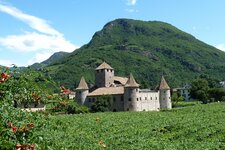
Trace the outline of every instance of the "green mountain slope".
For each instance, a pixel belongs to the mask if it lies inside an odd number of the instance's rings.
[[[127,19],[118,19],[106,24],[101,31],[96,32],[90,42],[66,57],[51,64],[46,68],[48,72],[54,79],[71,88],[78,84],[81,76],[83,75],[88,83],[94,83],[94,69],[101,63],[105,61],[113,67],[116,75],[127,76],[131,72],[140,84],[145,87],[155,87],[159,82],[161,75],[164,75],[170,86],[174,87],[189,82],[201,74],[205,74],[218,79],[224,79],[225,69],[225,53],[217,49],[198,40],[189,34],[186,33],[169,24],[156,21],[143,21]]]

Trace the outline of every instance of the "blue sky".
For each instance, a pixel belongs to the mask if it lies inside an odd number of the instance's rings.
[[[120,18],[127,18],[148,21],[156,20],[166,22],[171,24],[182,30],[191,34],[200,40],[225,51],[225,1],[223,0],[166,0],[0,0],[0,65],[10,66],[11,64],[15,64],[19,66],[25,66],[33,64],[35,62],[40,62],[46,59],[55,52],[60,51],[64,51],[71,52],[75,49],[89,42],[95,32],[101,30],[104,25],[108,22]]]

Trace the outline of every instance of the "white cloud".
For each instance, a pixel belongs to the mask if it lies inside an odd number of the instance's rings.
[[[24,22],[30,26],[32,28],[40,32],[47,34],[53,35],[62,36],[62,34],[53,28],[48,24],[46,20],[40,18],[27,14],[24,13],[18,9],[14,7],[0,4],[0,11],[1,11],[10,15]]]
[[[36,53],[35,57],[29,60],[28,61],[28,65],[31,65],[37,62],[39,63],[45,61],[43,60],[47,60],[52,54],[53,53],[45,52],[39,52],[41,53]]]
[[[78,47],[74,45],[70,42],[65,39],[64,37],[60,36],[53,36],[44,34],[40,34],[35,32],[28,32],[23,35],[11,35],[4,38],[0,38],[0,44],[10,49],[22,52],[27,52],[44,50],[49,51],[55,52],[62,51],[70,52],[74,51]]]
[[[4,66],[8,67],[12,66],[13,62],[10,60],[5,60],[1,59],[0,62],[1,65]]]
[[[127,5],[132,5],[132,6],[136,5],[137,0],[127,0]]]
[[[225,44],[217,44],[219,45],[215,46],[216,48],[221,50],[224,51],[225,51]]]
[[[64,35],[49,25],[47,21],[38,17],[27,14],[16,8],[12,6],[6,5],[4,5],[0,3],[0,12],[2,12],[8,14],[21,21],[22,21],[27,24],[30,28],[34,29],[34,31],[30,32],[26,32],[26,30],[23,34],[19,35],[9,35],[5,37],[0,37],[0,45],[4,46],[4,47],[15,51],[24,52],[35,52],[35,57],[31,59],[28,63],[35,62],[35,61],[40,62],[46,59],[52,54],[55,52],[62,51],[71,52],[78,48],[80,48],[64,38]],[[0,61],[0,64],[4,64],[10,63],[12,62],[5,61],[6,63],[2,62],[2,63]],[[44,49],[45,53],[42,53]]]

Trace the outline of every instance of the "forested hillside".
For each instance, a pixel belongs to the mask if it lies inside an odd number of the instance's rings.
[[[115,70],[115,74],[121,76],[127,76],[131,72],[139,83],[144,87],[155,87],[159,82],[161,75],[164,75],[170,86],[174,87],[187,83],[202,74],[206,74],[213,78],[224,80],[225,78],[225,53],[209,45],[200,41],[191,35],[186,33],[167,23],[156,21],[143,21],[127,19],[117,19],[106,24],[101,31],[96,32],[89,43],[76,50],[67,56],[52,63],[45,68],[53,79],[71,88],[77,85],[81,76],[84,76],[89,84],[94,82],[94,78],[95,68],[104,61],[111,65]]]

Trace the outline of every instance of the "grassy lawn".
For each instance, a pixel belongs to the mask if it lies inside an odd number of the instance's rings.
[[[192,106],[177,108],[169,111],[153,112],[118,112],[114,113],[110,112],[106,113],[82,114],[76,115],[65,115],[51,116],[49,122],[49,128],[44,129],[34,134],[38,134],[42,131],[45,135],[46,140],[42,143],[54,149],[117,149],[115,150],[124,149],[192,149],[225,149],[225,103],[215,103],[211,104],[197,104]]]

